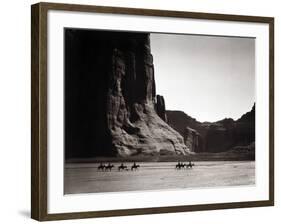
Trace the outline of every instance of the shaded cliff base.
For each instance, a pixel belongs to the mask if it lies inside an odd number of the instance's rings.
[[[176,155],[148,156],[144,156],[118,157],[103,157],[83,158],[67,159],[65,163],[84,163],[107,162],[173,162],[184,161],[182,162],[189,161],[255,161],[255,150],[254,146],[246,146],[244,147],[236,147],[230,150],[225,152],[215,153],[196,153],[188,155],[182,156],[184,155]]]

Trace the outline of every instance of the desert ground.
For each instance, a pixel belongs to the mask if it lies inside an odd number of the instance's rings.
[[[253,185],[255,184],[255,161],[204,161],[200,162],[195,162],[195,166],[192,168],[178,170],[175,168],[176,162],[137,162],[141,166],[135,171],[131,171],[130,166],[131,168],[132,163],[124,163],[129,169],[128,170],[118,171],[119,162],[112,163],[114,166],[111,171],[98,171],[99,163],[68,163],[65,165],[64,194],[90,193],[103,192],[137,191],[148,190],[172,189],[187,188],[194,188],[217,187],[230,186]]]

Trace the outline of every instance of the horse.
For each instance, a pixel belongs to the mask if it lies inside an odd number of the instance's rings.
[[[101,170],[103,171],[105,168],[105,164],[104,166],[101,162],[100,165],[98,167],[98,171]]]
[[[179,169],[183,168],[187,165],[180,162],[179,161],[175,168],[178,169]]]
[[[128,170],[127,166],[122,163],[118,168],[118,171],[123,170]]]
[[[137,165],[135,162],[131,167],[132,172],[133,170],[137,170],[140,166],[141,165]]]
[[[105,167],[105,171],[109,170],[110,172],[111,170],[114,166],[115,165],[111,165],[110,163],[106,166]]]
[[[188,164],[186,164],[186,168],[192,168],[195,164],[193,162],[192,164],[190,160]]]

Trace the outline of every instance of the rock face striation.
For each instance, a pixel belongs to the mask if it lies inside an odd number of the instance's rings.
[[[202,123],[187,115],[181,111],[167,111],[168,123],[184,137],[186,145],[190,147],[191,151],[196,152],[221,152],[229,150],[235,148],[241,148],[250,146],[253,147],[255,140],[255,104],[251,110],[242,116],[237,120],[229,119],[225,119],[215,122],[204,122]],[[194,142],[199,144],[193,144]]]
[[[164,97],[160,95],[157,95],[156,98],[156,103],[155,108],[158,115],[161,119],[167,123],[167,119],[166,110]]]
[[[65,86],[66,128],[66,157],[115,156],[123,157],[137,155],[166,155],[187,154],[189,150],[184,143],[183,137],[166,123],[165,102],[162,96],[156,95],[155,86],[153,59],[150,48],[150,41],[149,34],[142,33],[106,32],[66,29],[65,33],[66,39],[66,65]]]
[[[189,127],[186,127],[183,134],[185,145],[189,148],[191,152],[198,152],[200,148],[202,143],[202,139],[199,133],[195,130]]]

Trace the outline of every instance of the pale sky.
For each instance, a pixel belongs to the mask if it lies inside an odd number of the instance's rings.
[[[164,34],[151,34],[151,50],[153,55],[155,72],[156,88],[156,93],[164,96],[167,110],[180,110],[202,122],[205,121],[216,121],[225,118],[230,118],[237,119],[246,112],[250,111],[255,101],[255,39],[251,38],[221,37],[186,35]]]

